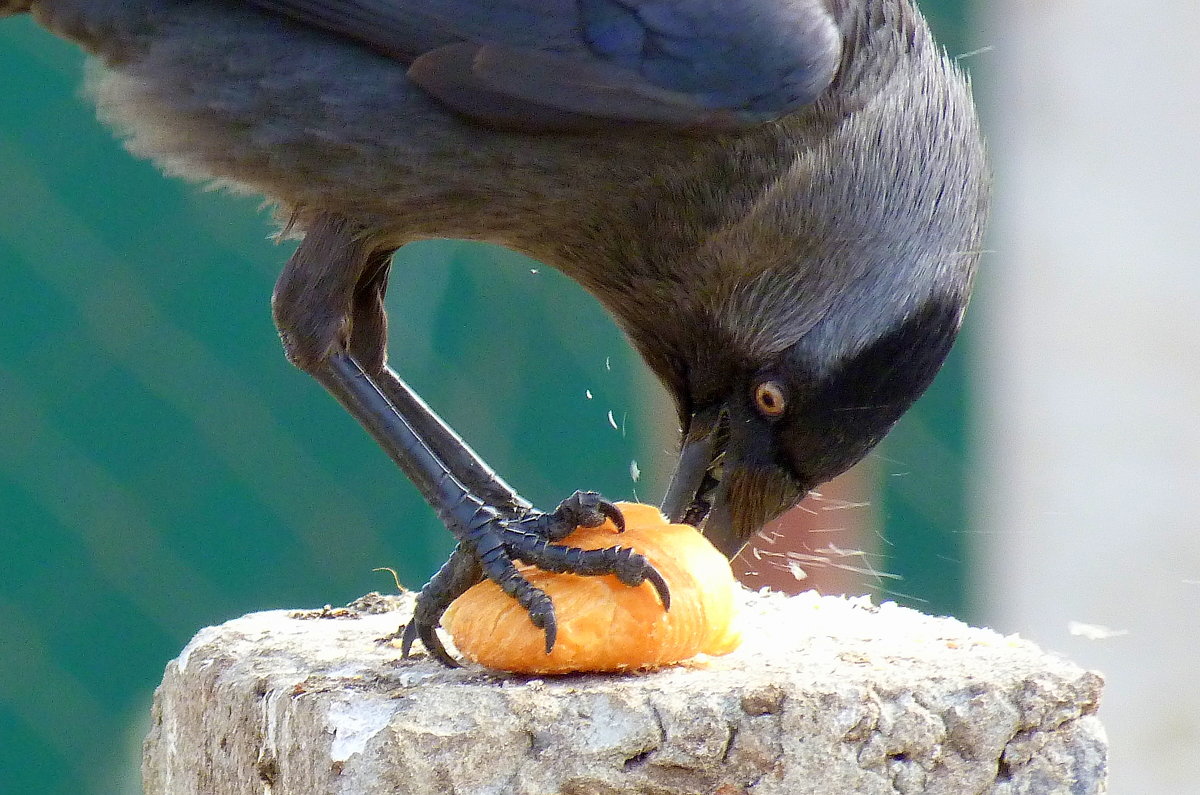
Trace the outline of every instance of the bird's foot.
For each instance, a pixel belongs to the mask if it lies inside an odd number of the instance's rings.
[[[621,546],[586,549],[555,544],[579,526],[596,527],[610,519],[620,533],[624,530],[624,520],[618,508],[593,492],[577,492],[549,513],[529,509],[513,517],[486,505],[474,505],[466,522],[458,523],[460,542],[449,560],[419,592],[413,617],[403,630],[402,653],[407,657],[415,640],[420,639],[430,653],[448,667],[458,667],[436,634],[441,617],[452,601],[485,576],[493,581],[527,610],[532,623],[545,633],[545,650],[548,655],[555,645],[557,626],[552,600],[523,576],[514,563],[520,561],[551,572],[585,575],[614,575],[623,583],[634,588],[649,580],[657,592],[665,610],[670,608],[670,593],[663,576],[641,555]]]

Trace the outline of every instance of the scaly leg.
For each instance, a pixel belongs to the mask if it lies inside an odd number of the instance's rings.
[[[325,214],[316,219],[279,280],[273,299],[274,316],[289,359],[318,380],[368,431],[411,480],[460,544],[453,557],[421,591],[412,632],[428,643],[446,606],[482,575],[494,581],[528,611],[531,621],[545,632],[547,654],[553,647],[556,635],[555,611],[549,598],[521,575],[513,562],[523,561],[547,570],[585,574],[613,574],[632,587],[650,580],[667,608],[670,594],[661,575],[640,555],[620,547],[587,551],[554,544],[579,524],[595,526],[610,518],[623,530],[623,522],[616,507],[592,493],[577,493],[549,514],[535,510],[506,484],[386,366],[386,320],[383,304],[390,250],[376,248],[347,220]],[[439,643],[429,651],[444,662],[452,662]]]

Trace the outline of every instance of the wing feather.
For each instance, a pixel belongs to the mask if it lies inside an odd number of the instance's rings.
[[[457,112],[487,123],[530,130],[600,128],[622,123],[648,123],[677,128],[726,128],[751,125],[777,118],[815,100],[832,80],[841,55],[841,37],[824,0],[246,0],[256,6],[354,40],[409,66],[412,80]]]

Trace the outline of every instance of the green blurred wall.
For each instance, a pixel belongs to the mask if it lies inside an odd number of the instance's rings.
[[[284,362],[267,306],[274,279],[292,247],[268,241],[272,228],[253,200],[237,199],[162,178],[152,166],[128,157],[78,96],[81,56],[21,18],[0,23],[0,532],[0,794],[138,792],[136,764],[149,696],[165,664],[200,627],[257,609],[343,603],[370,589],[390,589],[390,578],[370,569],[393,565],[408,586],[420,585],[447,553],[451,540],[388,460],[317,385]],[[589,298],[555,272],[502,250],[458,241],[412,245],[399,255],[392,289],[393,361],[419,391],[525,495],[547,507],[578,487],[601,489],[612,497],[658,499],[666,473],[668,408],[609,320]],[[889,568],[905,577],[894,589],[934,612],[957,612],[963,603],[962,556],[963,357],[960,349],[930,395],[902,424],[880,455]],[[951,52],[963,51],[958,2],[926,3]],[[628,472],[634,458],[644,474],[636,485]]]
[[[879,595],[934,615],[954,615],[970,621],[967,574],[970,522],[967,500],[968,438],[970,399],[968,373],[972,345],[972,312],[968,311],[964,332],[929,391],[902,419],[873,456],[880,481],[876,500],[884,542],[879,550],[884,570],[898,578],[881,582]],[[973,54],[983,48],[969,22],[970,0],[918,0],[941,46],[953,57],[968,55],[957,62],[969,73]],[[986,255],[980,267],[987,266]]]
[[[200,627],[257,609],[343,603],[369,590],[394,587],[372,567],[394,566],[407,586],[420,586],[450,550],[450,538],[388,459],[316,384],[284,361],[268,308],[273,281],[292,247],[268,241],[272,226],[253,200],[231,198],[161,177],[151,165],[129,158],[78,95],[81,56],[21,18],[0,24],[0,378],[0,793],[111,793],[133,767],[149,696],[165,664]],[[615,498],[657,497],[666,463],[646,460],[652,428],[634,395],[649,376],[594,301],[558,273],[502,250],[457,241],[410,246],[397,260],[391,298],[394,363],[438,410],[527,497],[549,507],[577,488],[596,488]],[[647,474],[635,485],[628,469],[633,458]]]

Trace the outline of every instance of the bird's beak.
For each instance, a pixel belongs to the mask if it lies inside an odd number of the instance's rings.
[[[714,496],[711,508],[703,527],[703,533],[714,546],[731,559],[769,522],[799,502],[807,492],[795,480],[779,468],[748,468],[731,461],[725,465],[723,476]]]
[[[730,450],[728,415],[722,405],[693,414],[686,430],[678,462],[662,505],[663,512],[671,522],[691,524],[701,529],[706,538],[731,560],[761,527],[798,502],[807,490],[781,469],[773,467],[748,467]]]
[[[671,522],[691,524],[699,528],[703,527],[710,540],[708,521],[718,495],[722,490],[721,479],[728,436],[728,421],[724,406],[718,405],[693,413],[685,431],[678,462],[662,504],[663,512]]]

